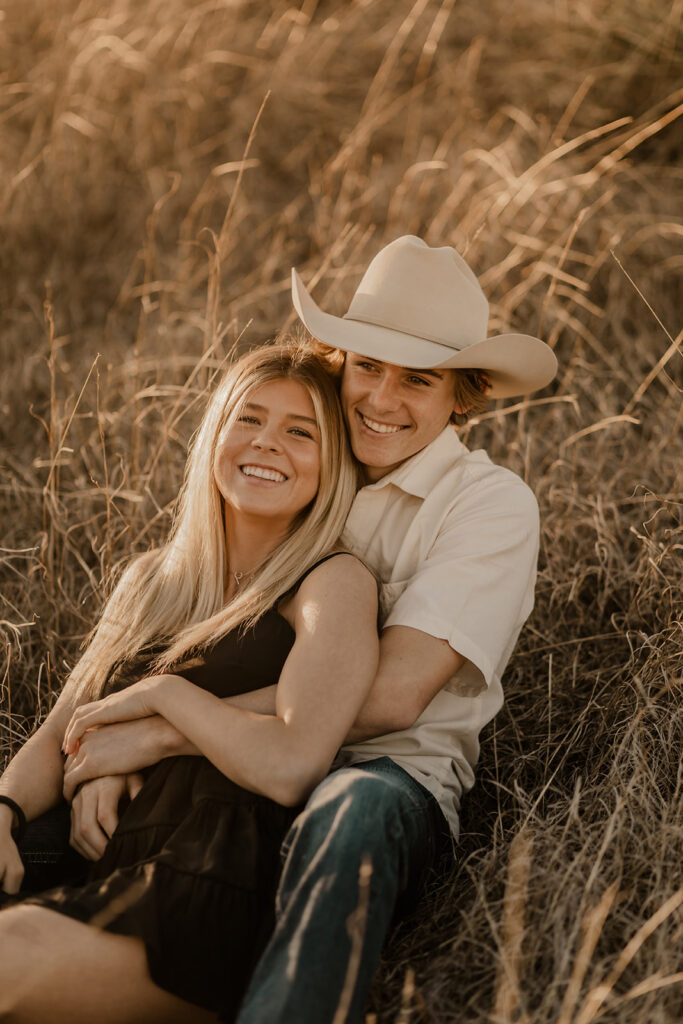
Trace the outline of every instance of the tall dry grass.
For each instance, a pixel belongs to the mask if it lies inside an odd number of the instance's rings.
[[[45,714],[100,605],[107,577],[121,555],[158,541],[165,530],[191,432],[208,385],[232,347],[257,344],[291,321],[289,267],[299,266],[325,308],[341,313],[369,257],[385,242],[405,232],[459,247],[477,271],[492,302],[492,328],[538,332],[556,348],[561,368],[557,381],[539,396],[493,409],[465,430],[466,441],[522,474],[539,496],[543,526],[537,605],[507,672],[507,706],[485,736],[478,785],[466,802],[457,868],[391,942],[369,1009],[379,1021],[565,1024],[603,1022],[673,1024],[683,1017],[680,551],[680,446],[681,112],[680,0],[479,0],[240,2],[13,0],[0,20],[0,196],[2,619],[4,642],[2,749],[9,755]]]

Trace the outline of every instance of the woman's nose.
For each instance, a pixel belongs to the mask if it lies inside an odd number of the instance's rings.
[[[265,450],[276,451],[280,448],[276,436],[272,431],[262,430],[259,434],[252,439],[251,443],[254,448],[258,450]]]

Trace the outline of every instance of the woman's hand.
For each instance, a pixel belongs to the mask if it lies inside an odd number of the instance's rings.
[[[64,735],[63,750],[68,755],[77,753],[80,739],[87,730],[114,723],[149,717],[157,713],[156,700],[167,676],[159,676],[147,677],[119,692],[97,701],[79,706],[73,713]]]
[[[17,847],[11,835],[12,815],[11,811],[6,821],[4,816],[0,816],[0,886],[5,894],[16,894],[19,890],[24,874],[24,867]]]

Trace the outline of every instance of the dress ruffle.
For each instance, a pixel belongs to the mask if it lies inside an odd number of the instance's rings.
[[[248,980],[274,926],[273,906],[279,868],[279,845],[296,812],[236,786],[203,758],[180,757],[167,759],[154,767],[142,790],[127,808],[101,860],[94,865],[87,884],[77,887],[60,887],[27,900],[115,933],[143,938],[152,979],[160,986],[186,1000],[230,1016],[236,1011]]]
[[[251,974],[274,926],[274,905],[279,866],[279,848],[296,811],[236,785],[203,757],[171,757],[146,770],[144,786],[125,809],[101,860],[95,863],[84,886],[61,886],[26,900],[112,932],[141,938],[145,945],[151,977],[161,987],[189,1001],[222,1014],[227,1021],[235,1016]],[[295,637],[292,628],[276,611],[268,612],[245,634],[233,631],[181,673],[191,681],[221,698],[276,683]]]

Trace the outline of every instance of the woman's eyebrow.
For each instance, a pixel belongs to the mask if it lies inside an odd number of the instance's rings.
[[[287,413],[287,418],[304,421],[317,427],[318,423],[317,419],[293,413]],[[245,403],[245,408],[253,411],[264,412],[269,410],[261,404],[250,402]]]

